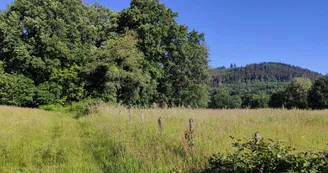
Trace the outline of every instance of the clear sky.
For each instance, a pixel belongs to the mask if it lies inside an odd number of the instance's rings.
[[[232,62],[242,67],[246,64],[264,62],[281,62],[295,65],[313,70],[324,74],[328,73],[328,0],[160,0],[168,7],[179,13],[179,17],[177,19],[179,23],[188,25],[191,29],[195,29],[206,34],[206,42],[210,49],[210,63],[212,67],[223,66],[229,66]],[[98,0],[99,3],[104,5],[115,11],[119,11],[129,6],[130,0]],[[0,7],[1,9],[14,0],[0,0]],[[91,3],[96,2],[96,0],[84,0],[84,2]]]

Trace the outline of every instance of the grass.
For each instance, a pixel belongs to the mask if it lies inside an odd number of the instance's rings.
[[[130,118],[129,111],[123,108],[104,106],[100,106],[98,113],[81,118],[75,120],[71,114],[56,113],[33,109],[27,109],[8,107],[0,107],[0,172],[128,172],[177,172],[188,171],[192,168],[200,169],[206,164],[208,157],[217,152],[230,153],[232,149],[231,145],[234,141],[229,136],[237,138],[252,138],[255,132],[259,130],[264,138],[278,139],[298,150],[327,150],[328,136],[324,135],[328,128],[328,111],[275,110],[271,109],[255,110],[208,110],[176,109],[132,109]],[[188,129],[188,118],[193,118],[195,122],[194,143],[193,149],[189,148],[188,142],[185,138],[185,133]],[[163,120],[163,131],[158,128],[157,121],[160,116]],[[144,117],[144,125],[142,119],[142,113]]]

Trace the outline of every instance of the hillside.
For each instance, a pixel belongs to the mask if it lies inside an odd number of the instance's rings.
[[[211,87],[215,88],[222,84],[246,83],[261,82],[290,82],[293,78],[298,77],[308,78],[309,79],[314,80],[322,75],[319,73],[315,72],[299,67],[281,63],[268,62],[268,63],[251,64],[244,67],[234,68],[225,68],[223,67],[210,70],[212,78],[211,83]]]

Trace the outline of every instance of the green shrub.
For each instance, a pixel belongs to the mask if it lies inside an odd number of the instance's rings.
[[[50,105],[44,105],[39,107],[39,108],[47,111],[51,111],[55,112],[62,111],[64,108],[62,105],[54,104]]]
[[[33,96],[34,98],[36,88],[35,88],[33,80],[30,79],[21,75],[16,75],[8,74],[0,72],[0,104],[2,105],[23,106],[29,107],[33,106]]]
[[[75,114],[75,118],[79,118],[85,116],[86,116],[92,113],[93,114],[97,113],[98,111],[98,107],[99,105],[105,103],[102,100],[98,99],[88,99],[78,102],[74,102],[68,107],[67,111]]]
[[[69,105],[56,104],[44,105],[40,106],[39,108],[40,108],[47,111],[61,112],[68,113],[72,113],[76,119],[77,118],[78,118],[89,115],[90,114],[96,114],[98,111],[99,104],[100,105],[105,103],[102,100],[98,99],[87,99],[79,102],[73,102]]]
[[[274,93],[270,96],[269,107],[274,108],[281,108],[285,106],[286,99],[285,98],[285,90],[280,90],[282,91],[278,91]]]
[[[45,105],[62,104],[64,103],[63,100],[61,102],[62,87],[59,85],[52,82],[47,82],[40,84],[37,88],[35,96],[34,101],[35,106],[40,107],[38,106]]]
[[[209,160],[209,167],[203,172],[230,173],[243,173],[247,172],[252,173],[262,172],[269,173],[292,172],[324,172],[328,170],[328,157],[327,153],[323,152],[314,153],[310,152],[306,152],[296,153],[292,148],[284,146],[281,142],[277,142],[272,140],[249,141],[243,142],[239,140],[232,145],[237,149],[234,153],[226,155],[220,154],[216,154],[212,156]]]
[[[327,109],[328,107],[328,75],[326,75],[326,76],[318,78],[313,85],[309,93],[309,102],[310,106],[314,109]]]
[[[218,109],[226,108],[231,109],[236,108],[240,108],[242,103],[242,101],[240,97],[236,95],[232,96],[225,90],[219,89],[215,90],[211,93],[211,95],[209,105],[210,108],[215,108],[213,109],[220,108]]]
[[[247,108],[257,109],[258,108],[268,108],[270,99],[269,95],[265,94],[266,93],[263,93],[259,94],[248,94],[243,97],[242,107]]]

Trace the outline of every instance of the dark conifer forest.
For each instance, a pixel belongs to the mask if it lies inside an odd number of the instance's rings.
[[[297,77],[307,78],[313,80],[321,76],[321,74],[299,67],[281,63],[268,62],[268,63],[251,64],[244,67],[239,67],[233,66],[230,68],[220,67],[222,68],[215,68],[210,70],[212,75],[212,80],[211,87],[217,87],[221,84],[243,83],[256,82],[288,82]]]

